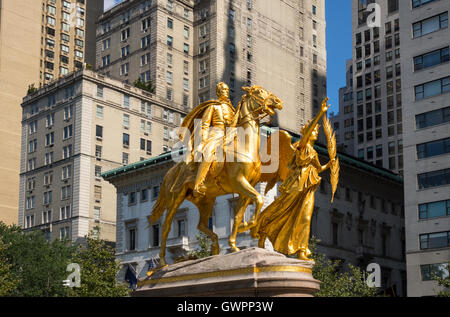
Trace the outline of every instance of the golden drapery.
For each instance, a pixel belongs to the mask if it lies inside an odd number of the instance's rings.
[[[312,214],[314,210],[314,195],[321,182],[321,178],[319,174],[321,167],[317,152],[308,143],[305,147],[297,149],[289,167],[292,171],[280,188],[281,195],[269,206],[264,210],[260,216],[256,230],[260,237],[267,237],[272,242],[274,249],[278,252],[288,255],[293,255],[302,251],[309,254],[308,248],[310,229],[310,223]]]

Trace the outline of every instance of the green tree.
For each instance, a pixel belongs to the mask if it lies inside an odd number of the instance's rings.
[[[201,232],[195,236],[199,244],[199,248],[188,253],[188,259],[199,259],[208,257],[213,255],[211,249],[212,245],[212,241],[209,236],[202,232]]]
[[[17,287],[20,282],[19,278],[13,274],[12,270],[12,266],[9,262],[6,254],[8,246],[0,239],[0,297],[4,296],[8,296],[12,294]]]
[[[152,83],[153,82],[149,81],[146,83],[143,82],[141,78],[139,78],[134,82],[134,86],[141,89],[149,92],[153,94],[155,93],[155,88]]]
[[[348,271],[343,273],[339,272],[340,261],[334,261],[326,258],[325,255],[316,252],[316,244],[319,242],[313,238],[310,244],[310,248],[312,251],[312,257],[315,261],[315,265],[313,268],[313,277],[321,282],[320,289],[315,295],[317,297],[372,297],[377,296],[377,288],[372,288],[367,285],[365,281],[365,273],[355,266],[348,265]]]
[[[448,265],[447,263],[446,271],[442,270],[441,270],[440,274],[433,273],[433,279],[435,279],[438,283],[438,285],[442,287],[442,290],[438,291],[437,294],[438,297],[450,297],[450,276],[448,272],[450,272],[450,262]]]
[[[39,90],[36,88],[34,82],[32,85],[31,83],[28,87],[27,94],[28,95],[35,93],[35,92]]]
[[[29,233],[24,233],[18,226],[7,226],[3,223],[0,223],[0,240],[9,247],[4,252],[4,257],[7,261],[11,275],[21,279],[16,285],[16,287],[8,294],[12,296],[37,297],[54,297],[67,296],[68,292],[67,288],[62,285],[67,276],[66,269],[71,260],[73,249],[68,243],[56,240],[50,244],[39,230]]]
[[[71,289],[70,296],[77,297],[124,297],[130,294],[127,284],[117,282],[117,275],[120,269],[120,265],[115,258],[114,249],[103,240],[93,237],[90,235],[86,237],[86,244],[80,244],[75,253],[72,262],[80,265],[81,273],[81,287]]]

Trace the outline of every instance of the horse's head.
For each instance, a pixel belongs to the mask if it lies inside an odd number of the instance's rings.
[[[254,114],[261,116],[267,115],[272,116],[276,114],[275,109],[281,110],[283,107],[283,102],[276,96],[272,93],[265,89],[260,86],[255,85],[251,87],[241,87],[247,94],[243,97],[246,98],[249,104],[249,111]]]

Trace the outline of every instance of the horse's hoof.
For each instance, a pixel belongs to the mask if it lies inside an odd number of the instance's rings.
[[[234,246],[232,246],[231,249],[231,253],[235,253],[240,251],[240,249]]]

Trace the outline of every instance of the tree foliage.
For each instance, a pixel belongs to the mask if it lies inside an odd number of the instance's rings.
[[[126,296],[130,293],[125,285],[117,283],[116,278],[120,268],[114,257],[114,249],[106,245],[105,241],[86,236],[86,244],[77,246],[68,241],[58,241],[48,242],[40,231],[36,231],[28,233],[24,232],[18,226],[7,226],[0,222],[0,296],[33,297],[64,297],[68,296],[75,297],[80,296],[87,297]],[[67,279],[70,273],[65,270],[70,263],[78,263],[81,268],[81,287],[72,289],[64,286],[63,281]]]
[[[139,78],[134,82],[134,86],[141,89],[151,93],[154,94],[155,92],[155,88],[152,83],[151,81],[146,82],[146,83],[141,80],[141,78]]]
[[[212,241],[209,236],[208,236],[202,232],[201,232],[195,236],[198,242],[199,246],[198,248],[188,253],[188,259],[199,259],[208,257],[213,255],[211,249],[212,245]]]
[[[433,275],[433,279],[437,281],[439,286],[443,288],[437,292],[437,296],[440,297],[450,297],[450,276],[448,273],[450,270],[450,264],[447,264],[446,273],[442,272],[438,276],[435,272]]]
[[[325,255],[316,252],[317,239],[310,242],[310,248],[312,251],[312,257],[315,261],[315,265],[313,268],[313,277],[321,282],[320,289],[315,295],[317,297],[373,297],[377,296],[377,288],[372,288],[367,285],[365,279],[365,273],[355,266],[348,265],[348,271],[344,272],[339,272],[340,261],[327,259]]]
[[[7,250],[8,246],[0,239],[0,296],[7,296],[13,293],[17,287],[20,282],[19,278],[13,274],[12,269],[12,265],[8,261],[7,254]]]
[[[9,246],[6,250],[5,254],[10,270],[11,275],[21,280],[9,294],[11,296],[21,296],[46,297],[53,296],[58,297],[67,295],[67,291],[62,282],[66,276],[66,268],[69,263],[73,249],[67,244],[60,241],[56,241],[49,243],[40,232],[24,233],[18,226],[10,226],[0,223],[0,237],[3,243]]]
[[[73,262],[79,264],[81,269],[81,287],[72,289],[69,296],[86,297],[123,297],[129,295],[129,290],[127,285],[122,283],[118,283],[117,278],[117,274],[120,269],[120,264],[116,261],[113,248],[107,245],[105,241],[87,235],[86,240],[86,245],[79,245],[73,257]]]

